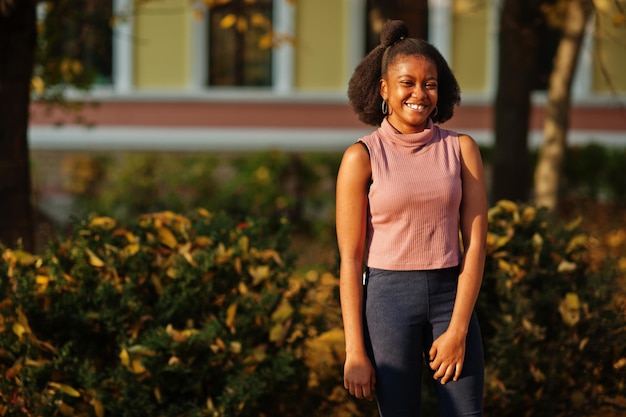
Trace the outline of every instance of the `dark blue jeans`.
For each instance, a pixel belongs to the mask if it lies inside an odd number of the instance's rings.
[[[381,417],[416,417],[420,416],[422,369],[433,341],[447,329],[452,313],[456,292],[459,267],[438,270],[418,271],[391,271],[369,268],[365,289],[365,332],[370,356],[376,370],[376,396]],[[466,341],[466,352],[462,374],[458,381],[450,381],[444,385],[434,380],[441,417],[482,416],[482,405],[484,381],[484,361],[481,335],[477,319],[473,313]]]

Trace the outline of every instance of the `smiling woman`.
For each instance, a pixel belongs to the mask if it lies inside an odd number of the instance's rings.
[[[380,44],[357,67],[349,84],[348,95],[353,108],[363,122],[380,127],[345,150],[337,178],[336,225],[340,259],[340,292],[346,347],[344,387],[357,398],[376,399],[382,417],[420,416],[422,367],[426,361],[434,381],[442,417],[482,416],[484,366],[481,334],[474,310],[484,271],[487,224],[487,204],[482,161],[477,145],[470,136],[441,128],[436,124],[450,119],[460,98],[459,86],[448,65],[436,48],[422,40],[408,37],[408,29],[402,21],[389,21],[383,27]]]
[[[387,118],[391,124],[403,133],[415,133],[424,130],[428,122],[430,115],[438,113],[437,104],[438,97],[437,84],[437,69],[433,61],[421,56],[404,56],[398,58],[393,66],[387,71],[387,75],[381,79],[381,95],[387,109]]]

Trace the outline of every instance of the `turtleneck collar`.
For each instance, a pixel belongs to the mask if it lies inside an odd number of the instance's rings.
[[[422,132],[408,134],[404,134],[400,132],[388,122],[386,117],[381,124],[380,128],[382,131],[384,139],[385,139],[396,145],[409,148],[420,148],[429,143],[432,139],[434,134],[433,123],[432,119],[429,118],[426,126]]]

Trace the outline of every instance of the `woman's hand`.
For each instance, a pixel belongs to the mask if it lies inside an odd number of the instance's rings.
[[[364,399],[373,400],[374,396],[375,382],[375,371],[369,359],[366,355],[348,355],[344,367],[344,386],[350,393],[352,395],[359,399]]]
[[[448,330],[434,341],[429,352],[430,366],[434,373],[434,379],[439,380],[441,384],[446,384],[449,380],[457,381],[461,374],[463,367],[465,355],[466,341],[465,336],[459,333],[454,333]]]

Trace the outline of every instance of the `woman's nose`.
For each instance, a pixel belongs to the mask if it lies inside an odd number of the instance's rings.
[[[414,97],[418,98],[426,96],[426,91],[424,87],[420,85],[415,85],[415,86],[412,91],[411,95]]]

